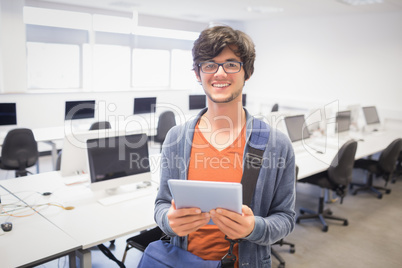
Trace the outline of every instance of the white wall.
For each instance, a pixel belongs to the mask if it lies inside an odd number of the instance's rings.
[[[341,107],[350,104],[359,103],[363,105],[377,105],[380,115],[395,117],[402,119],[402,71],[402,12],[381,14],[332,17],[279,20],[249,23],[246,29],[256,43],[257,56],[254,75],[248,83],[248,95],[263,97],[268,104],[276,102],[283,105],[289,104],[303,106],[303,102],[309,105],[317,104],[322,105],[338,100]]]
[[[179,117],[189,113],[188,104],[188,95],[186,91],[173,91],[166,90],[162,91],[147,91],[103,92],[63,93],[11,94],[6,94],[0,95],[1,102],[16,102],[17,112],[17,127],[37,128],[59,126],[64,126],[65,101],[84,100],[96,100],[95,119],[90,119],[84,121],[88,122],[93,122],[99,120],[117,121],[119,118],[124,120],[133,115],[134,98],[157,96],[157,113],[169,109],[175,112]],[[0,130],[14,128],[14,126],[8,126],[6,127],[0,127]]]

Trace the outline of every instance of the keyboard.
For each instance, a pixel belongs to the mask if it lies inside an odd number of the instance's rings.
[[[119,203],[138,198],[145,197],[157,192],[159,186],[153,185],[150,186],[145,188],[137,189],[137,190],[122,194],[118,194],[105,197],[98,200],[99,203],[105,206],[113,205]]]

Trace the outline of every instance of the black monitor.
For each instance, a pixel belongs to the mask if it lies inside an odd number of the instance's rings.
[[[195,110],[202,109],[206,107],[206,95],[189,95],[189,109],[191,110]]]
[[[134,101],[134,114],[140,114],[151,113],[155,113],[156,103],[156,97],[147,97],[145,98],[135,98]]]
[[[82,100],[80,101],[66,101],[65,104],[65,120],[70,120],[83,119],[94,118],[95,116],[95,100]]]
[[[351,111],[341,111],[336,113],[336,132],[338,133],[348,131],[350,130],[351,120]]]
[[[91,181],[91,189],[96,190],[106,190],[115,189],[124,184],[129,184],[146,180],[150,178],[150,166],[148,148],[148,138],[146,134],[132,134],[134,135],[107,137],[87,140],[87,146],[89,169]]]
[[[0,124],[1,126],[12,125],[16,125],[17,123],[16,104],[17,103],[0,103]]]
[[[288,134],[291,141],[294,142],[309,138],[310,134],[305,123],[305,120],[304,115],[296,115],[294,116],[288,116],[284,118]]]
[[[368,125],[372,124],[376,124],[380,123],[380,122],[376,107],[374,106],[368,106],[366,107],[362,107],[364,115],[366,122]]]
[[[246,94],[242,94],[242,104],[244,108],[246,105]]]

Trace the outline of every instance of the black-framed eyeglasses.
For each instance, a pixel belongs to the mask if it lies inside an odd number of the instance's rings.
[[[231,74],[240,72],[241,68],[243,64],[242,62],[234,61],[230,61],[223,63],[207,62],[203,62],[198,65],[202,72],[205,73],[209,74],[213,74],[217,72],[221,65],[223,69],[226,73]]]

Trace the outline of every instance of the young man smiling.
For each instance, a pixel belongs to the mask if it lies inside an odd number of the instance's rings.
[[[207,96],[208,108],[201,111],[197,118],[174,128],[167,135],[162,151],[160,186],[155,205],[155,220],[164,233],[171,237],[171,243],[189,251],[205,260],[219,260],[228,252],[229,244],[225,237],[242,241],[234,246],[234,253],[237,257],[235,267],[271,267],[270,245],[288,235],[294,228],[295,213],[294,209],[295,195],[295,166],[293,150],[287,136],[270,128],[270,138],[265,147],[262,164],[250,207],[243,205],[241,215],[231,211],[219,208],[203,213],[197,208],[176,209],[175,205],[168,187],[167,180],[172,179],[220,181],[225,182],[240,182],[243,174],[244,158],[248,150],[246,145],[252,132],[258,126],[253,126],[253,118],[242,106],[242,93],[245,82],[252,76],[254,69],[255,51],[253,42],[246,34],[227,26],[216,26],[203,31],[195,42],[193,49],[193,65],[196,77],[201,84]],[[215,225],[207,225],[211,218]],[[277,165],[271,163],[282,163]]]

